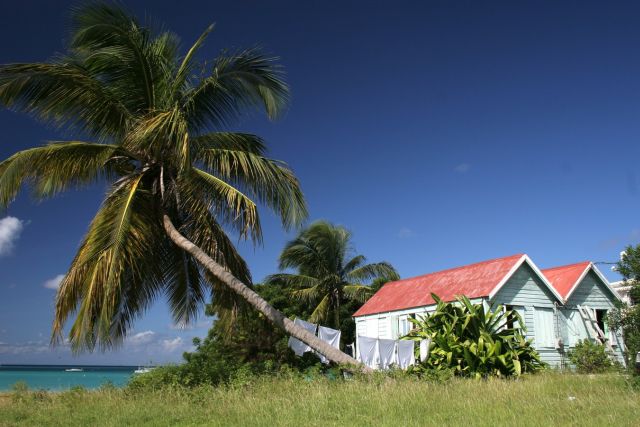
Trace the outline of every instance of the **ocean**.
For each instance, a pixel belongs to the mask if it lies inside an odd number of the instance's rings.
[[[32,391],[41,389],[55,391],[65,390],[75,386],[82,386],[88,389],[93,389],[109,382],[118,387],[124,386],[132,376],[137,367],[133,366],[80,366],[50,365],[0,365],[0,392],[9,391],[16,382],[25,382]],[[69,369],[81,369],[81,371],[66,371]]]

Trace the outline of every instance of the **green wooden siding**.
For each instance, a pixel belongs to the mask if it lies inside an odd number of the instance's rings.
[[[563,321],[558,319],[558,314],[553,303],[558,300],[529,265],[523,264],[511,277],[492,299],[492,304],[510,305],[523,307],[527,338],[534,338],[534,345],[543,360],[553,366],[561,366],[563,356],[555,347],[556,338],[561,333]],[[536,331],[536,325],[540,325],[547,331]]]
[[[615,307],[615,298],[611,292],[597,275],[593,271],[589,271],[571,295],[563,309],[565,319],[573,318],[573,322],[567,321],[563,337],[568,348],[573,347],[577,339],[585,339],[587,336],[586,327],[582,321],[577,309],[577,305],[587,306],[593,309],[604,309],[609,310]],[[614,348],[617,357],[621,362],[624,358],[622,340],[620,334],[610,334],[610,340]]]
[[[587,305],[593,308],[604,309],[609,309],[614,307],[614,297],[594,272],[590,271],[574,291],[565,305],[569,307],[580,305]]]
[[[554,307],[554,302],[557,301],[555,297],[533,270],[533,269],[524,263],[512,276],[491,301],[500,304],[518,305],[523,306]]]

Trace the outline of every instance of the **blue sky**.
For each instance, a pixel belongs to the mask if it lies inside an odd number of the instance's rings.
[[[405,2],[185,2],[178,7],[167,1],[126,2],[138,16],[151,15],[176,32],[188,46],[210,22],[218,23],[201,56],[214,57],[222,48],[261,46],[282,58],[294,96],[286,117],[274,123],[252,116],[232,129],[255,132],[267,138],[272,156],[287,162],[300,178],[313,219],[327,219],[352,229],[357,250],[372,261],[387,260],[405,277],[525,251],[542,268],[585,260],[614,262],[625,245],[640,242],[638,215],[640,180],[637,170],[640,104],[639,5],[634,2],[459,2],[443,1]],[[159,301],[137,325],[123,351],[72,358],[65,347],[52,352],[47,346],[53,311],[54,291],[44,285],[65,272],[106,188],[102,185],[36,204],[24,193],[0,218],[0,363],[139,363],[177,361],[194,336],[204,336],[209,322],[206,318],[187,331],[173,329],[165,302]],[[68,6],[63,2],[22,1],[5,4],[0,20],[0,63],[38,61],[62,50]],[[0,109],[0,159],[47,140],[68,138],[22,115]],[[275,218],[264,210],[265,244],[256,248],[242,242],[239,246],[257,281],[276,270],[278,251],[293,234],[283,232]],[[600,269],[611,279],[617,278],[605,265]]]

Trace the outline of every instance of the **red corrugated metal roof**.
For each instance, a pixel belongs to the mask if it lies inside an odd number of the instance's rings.
[[[375,294],[353,315],[354,317],[430,305],[435,303],[431,296],[432,292],[445,301],[454,300],[457,295],[464,295],[470,298],[487,297],[503,280],[525,254],[518,254],[507,257],[495,259],[420,276],[387,283]]]
[[[542,272],[552,285],[565,300],[580,277],[591,263],[588,261],[562,266],[542,270]]]

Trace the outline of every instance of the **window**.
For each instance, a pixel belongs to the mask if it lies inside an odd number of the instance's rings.
[[[535,331],[534,329],[536,347],[555,347],[554,317],[554,313],[552,308],[540,308],[536,307],[535,310]]]
[[[595,315],[597,324],[600,329],[600,330],[604,332],[605,336],[607,336],[608,332],[608,326],[606,321],[607,311],[608,310],[600,309],[596,309],[595,311]]]
[[[611,345],[614,346],[618,345],[618,341],[614,331],[609,328],[607,322],[607,315],[608,311],[605,309],[595,309],[595,319],[598,326],[603,332],[605,337],[606,337]]]
[[[409,333],[413,327],[413,325],[409,320],[409,318],[413,316],[414,319],[415,314],[411,316],[401,316],[399,319],[399,336],[403,336]]]

